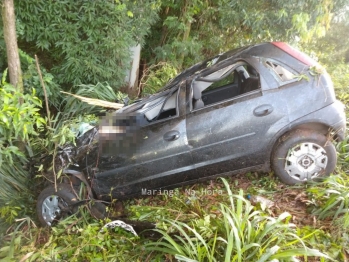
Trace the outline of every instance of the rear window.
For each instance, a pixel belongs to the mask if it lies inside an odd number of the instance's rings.
[[[273,71],[274,75],[276,75],[278,79],[284,82],[288,81],[293,80],[296,78],[296,75],[291,72],[284,67],[272,61],[267,61],[266,63],[267,67]]]
[[[314,60],[307,55],[296,49],[292,47],[286,43],[282,42],[272,42],[273,45],[279,48],[290,55],[298,60],[303,63],[309,66],[319,66],[319,64]]]

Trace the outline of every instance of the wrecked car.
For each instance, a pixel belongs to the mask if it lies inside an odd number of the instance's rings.
[[[133,197],[144,192],[155,192],[198,182],[220,176],[257,171],[268,172],[273,170],[282,182],[290,185],[307,182],[329,174],[334,171],[336,163],[336,151],[332,141],[344,139],[346,122],[343,104],[336,100],[333,85],[328,74],[318,63],[303,53],[282,42],[272,42],[243,47],[221,54],[191,67],[178,75],[157,93],[120,109],[104,118],[99,128],[93,128],[89,132],[95,134],[85,141],[85,152],[76,152],[78,165],[68,164],[64,172],[70,179],[69,183],[57,184],[57,192],[54,186],[50,186],[40,193],[37,204],[37,213],[42,224],[50,225],[86,199],[78,199],[74,191],[82,182],[88,189],[87,199],[108,201]],[[97,213],[104,213],[102,205],[97,205]]]

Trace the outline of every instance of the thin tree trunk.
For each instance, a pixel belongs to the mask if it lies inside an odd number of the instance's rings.
[[[160,46],[163,46],[165,44],[168,33],[168,29],[166,25],[163,25],[161,38],[160,42]],[[167,6],[165,9],[163,17],[164,17],[164,21],[168,15],[169,11],[169,7]]]
[[[184,3],[184,5],[181,11],[183,20],[185,21],[185,27],[182,38],[182,42],[184,43],[188,41],[191,29],[191,22],[189,18],[188,20],[187,13],[188,12],[190,3],[186,0]],[[181,68],[184,60],[184,53],[182,52],[179,58],[179,59],[178,63]],[[177,37],[180,38],[180,36]]]
[[[182,39],[183,43],[187,42],[188,41],[191,29],[191,22],[188,20],[186,23],[185,29]],[[181,66],[182,66],[184,59],[184,54],[183,51],[179,58],[180,67]]]
[[[19,92],[23,93],[23,85],[22,74],[19,56],[18,49],[16,33],[15,20],[14,4],[13,0],[2,0],[2,14],[3,24],[4,38],[6,46],[7,53],[8,67],[10,82]],[[25,151],[25,144],[20,137],[16,144],[19,149],[23,152]],[[21,104],[24,102],[20,99],[19,103]]]
[[[16,35],[15,18],[14,5],[13,0],[2,0],[2,16],[3,22],[4,38],[6,45],[9,75],[10,79],[10,83],[15,87],[16,87],[18,91],[23,92],[23,84],[21,68],[18,50],[17,39]]]

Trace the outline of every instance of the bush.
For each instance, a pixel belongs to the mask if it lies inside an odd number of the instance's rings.
[[[45,121],[38,112],[41,107],[41,101],[35,95],[35,89],[29,94],[21,93],[5,81],[7,73],[5,70],[0,86],[0,180],[1,189],[0,192],[0,217],[5,219],[9,222],[13,222],[18,215],[18,207],[25,205],[23,200],[32,198],[28,189],[29,173],[26,168],[27,160],[27,156],[34,156],[30,144],[32,138],[38,135],[38,130],[42,130],[43,126],[45,125]],[[5,207],[11,207],[8,211]]]
[[[107,81],[115,88],[121,86],[124,82],[126,71],[130,64],[130,53],[129,48],[143,42],[143,39],[148,32],[151,24],[155,22],[157,16],[158,2],[154,0],[132,1],[88,1],[68,1],[64,0],[54,1],[37,0],[33,1],[23,1],[15,0],[19,47],[31,55],[38,54],[41,62],[55,77],[58,83],[68,87],[81,84],[94,84]]]
[[[169,63],[162,62],[160,63],[152,66],[148,68],[148,69],[144,74],[143,78],[141,79],[141,83],[142,93],[145,95],[149,95],[154,93],[158,91],[163,87],[173,78],[177,75],[177,68]]]

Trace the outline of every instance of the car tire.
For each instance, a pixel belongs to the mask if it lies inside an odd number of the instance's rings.
[[[336,150],[332,142],[324,135],[311,130],[301,130],[299,129],[286,134],[280,138],[272,153],[272,168],[281,181],[286,184],[291,185],[302,183],[313,180],[315,180],[320,177],[327,176],[334,171],[337,160]]]
[[[73,192],[73,190],[69,184],[57,184],[57,192],[53,185],[49,186],[42,191],[39,196],[37,202],[36,209],[40,223],[44,226],[51,226],[58,222],[58,221],[66,216],[77,212],[78,208],[71,209],[70,205],[78,201],[77,197]]]
[[[96,219],[103,219],[107,217],[108,215],[106,207],[103,203],[97,202],[92,201],[89,205],[90,210],[90,214]]]

